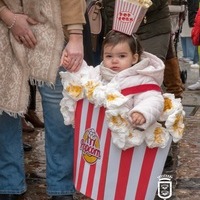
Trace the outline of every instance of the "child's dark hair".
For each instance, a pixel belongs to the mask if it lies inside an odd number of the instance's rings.
[[[108,32],[103,42],[102,49],[102,55],[103,57],[104,46],[109,44],[110,45],[114,46],[120,43],[124,42],[128,42],[129,45],[132,53],[135,54],[136,52],[139,56],[139,61],[140,59],[140,57],[143,51],[143,49],[139,41],[135,35],[129,35],[116,31],[112,30]]]

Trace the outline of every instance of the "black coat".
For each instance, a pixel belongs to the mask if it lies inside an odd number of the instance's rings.
[[[199,0],[189,0],[187,1],[188,7],[188,21],[189,27],[193,27],[194,25],[194,20],[197,13],[197,11],[199,7]]]
[[[171,33],[171,29],[170,14],[168,4],[168,0],[152,0],[152,4],[153,3],[149,8],[146,14],[146,24],[145,21],[143,21],[140,26],[137,33],[139,36],[141,40],[147,39],[155,36],[164,34]]]
[[[170,15],[168,5],[168,0],[152,0],[152,4],[149,8],[146,14],[146,23],[142,22],[139,28],[137,33],[139,37],[141,40],[150,38],[161,34],[170,33],[171,31]],[[103,6],[104,8],[102,10],[103,22],[104,36],[110,29],[111,31],[112,27],[114,11],[115,0],[103,0]]]

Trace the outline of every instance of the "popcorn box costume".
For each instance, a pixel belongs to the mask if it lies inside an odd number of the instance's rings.
[[[174,94],[163,93],[164,101],[164,110],[159,119],[165,127],[161,123],[157,122],[150,126],[145,130],[138,129],[131,126],[127,117],[129,109],[127,110],[125,105],[128,100],[127,95],[134,93],[152,90],[159,91],[159,86],[155,84],[147,84],[130,87],[119,90],[117,82],[113,82],[103,85],[96,71],[98,67],[94,68],[90,66],[82,69],[76,73],[61,72],[61,75],[64,88],[63,93],[64,97],[61,103],[61,111],[64,117],[65,124],[74,124],[75,128],[74,155],[74,183],[77,190],[89,197],[95,200],[129,200],[154,199],[158,186],[158,178],[162,173],[165,161],[172,141],[177,142],[182,138],[184,127],[183,121],[184,113],[180,99],[175,99]],[[139,64],[132,69],[141,68]],[[128,69],[128,75],[131,69]]]
[[[113,30],[114,30],[125,33],[129,35],[136,32],[139,26],[145,15],[148,8],[152,3],[150,0],[116,0],[115,2],[115,6],[113,26]]]
[[[168,142],[166,148],[148,148],[144,142],[139,146],[125,150],[120,149],[113,144],[111,138],[111,132],[107,125],[105,117],[105,109],[101,107],[94,108],[94,105],[90,103],[85,99],[78,102],[76,111],[75,124],[74,163],[74,181],[76,189],[87,196],[95,200],[129,200],[154,199],[158,185],[158,178],[162,173],[164,165],[171,143],[171,138]]]

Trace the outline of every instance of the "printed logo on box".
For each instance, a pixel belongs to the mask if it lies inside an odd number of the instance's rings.
[[[172,176],[166,175],[162,175],[158,177],[159,181],[158,182],[158,196],[164,200],[169,199],[172,195],[172,180],[171,182]]]
[[[94,128],[90,128],[84,131],[86,132],[83,134],[83,138],[81,139],[80,150],[82,151],[82,155],[84,159],[87,163],[91,164],[91,165],[96,163],[98,159],[102,158],[101,157],[100,146],[100,141],[98,136]]]
[[[119,13],[118,16],[118,20],[124,22],[132,22],[133,21],[133,17],[132,13],[124,11],[123,11]]]

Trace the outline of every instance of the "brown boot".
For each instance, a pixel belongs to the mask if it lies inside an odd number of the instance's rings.
[[[176,98],[182,98],[182,95],[184,90],[184,86],[182,82],[180,74],[180,70],[178,61],[177,57],[175,57],[170,59],[169,59],[165,61],[164,81],[164,85],[166,88],[166,92],[172,93],[174,94]]]
[[[21,122],[22,120],[22,126],[23,132],[28,132],[26,133],[34,132],[34,128],[29,124],[27,122],[25,119],[26,118],[22,118]]]
[[[44,124],[39,118],[34,110],[28,110],[27,114],[25,114],[25,119],[30,122],[31,122],[32,125],[36,128],[44,128]]]

